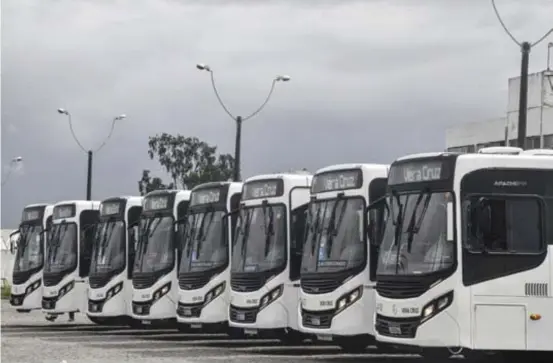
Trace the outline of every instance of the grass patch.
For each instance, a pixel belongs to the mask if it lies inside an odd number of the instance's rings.
[[[11,286],[8,282],[4,280],[2,283],[1,292],[1,299],[9,299],[11,294]]]

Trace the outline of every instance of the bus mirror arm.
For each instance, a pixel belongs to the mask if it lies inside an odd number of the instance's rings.
[[[222,217],[224,219],[225,219],[239,212],[241,208],[236,208],[238,209],[235,209],[229,212],[224,214]]]

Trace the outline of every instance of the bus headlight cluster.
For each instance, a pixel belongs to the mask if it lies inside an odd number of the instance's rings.
[[[154,292],[153,297],[153,302],[154,302],[160,299],[170,291],[171,287],[171,282],[169,282]]]
[[[71,281],[65,285],[59,290],[58,299],[62,297],[71,291],[74,287],[75,282],[73,281]]]
[[[106,296],[106,300],[110,299],[112,297],[117,294],[122,290],[123,286],[123,281],[121,281],[114,286],[110,288],[107,292]]]
[[[283,284],[281,284],[262,297],[260,301],[259,309],[261,309],[267,306],[276,300],[282,295],[284,287]]]
[[[27,287],[25,293],[25,295],[29,295],[30,294],[36,290],[41,286],[41,279],[37,280],[32,284]]]
[[[451,305],[453,298],[453,291],[452,291],[440,296],[429,303],[422,308],[421,323],[429,319],[445,309]]]
[[[337,300],[336,306],[336,310],[335,314],[337,314],[345,309],[350,306],[357,301],[362,297],[363,290],[363,286],[360,286],[344,295]]]
[[[225,281],[213,288],[205,295],[204,300],[204,305],[208,304],[210,302],[220,295],[225,291],[226,283]]]

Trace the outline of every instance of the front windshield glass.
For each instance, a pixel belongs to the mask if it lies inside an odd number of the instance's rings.
[[[310,202],[307,224],[307,231],[302,262],[302,273],[342,271],[362,266],[367,259],[364,219],[365,202],[362,197],[351,198],[329,199]]]
[[[391,214],[387,221],[379,254],[379,260],[377,273],[381,275],[413,275],[426,274],[448,268],[454,263],[455,244],[447,241],[447,204],[450,193],[438,193],[422,192],[409,194],[393,195],[388,198],[388,204]]]
[[[14,272],[24,272],[43,267],[44,256],[43,231],[42,225],[40,224],[30,225],[32,224],[21,225],[19,240],[14,263]]]
[[[142,217],[140,221],[140,234],[137,246],[136,257],[133,273],[147,273],[158,272],[169,268],[174,265],[175,257],[175,249],[173,241],[173,216],[160,216]]]
[[[94,246],[90,272],[99,274],[122,269],[125,265],[126,256],[125,239],[125,226],[123,221],[113,219],[100,222],[97,226],[94,241]]]
[[[281,266],[286,263],[287,234],[286,225],[286,210],[284,205],[272,205],[268,204],[259,206],[243,208],[240,212],[236,238],[233,248],[231,268],[233,272],[257,272],[270,270]]]
[[[44,269],[45,273],[56,273],[65,271],[77,267],[78,247],[78,243],[77,224],[62,222],[57,224],[53,224],[51,229],[48,234],[49,238],[47,243],[48,249],[47,257],[45,267]]]
[[[199,212],[193,212],[188,215],[186,221],[181,225],[179,225],[179,237],[183,242],[182,256],[179,273],[204,271],[219,267],[228,263],[229,258],[227,233],[225,233],[223,219],[224,211],[206,210]]]

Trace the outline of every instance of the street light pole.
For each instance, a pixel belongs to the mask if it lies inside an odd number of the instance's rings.
[[[243,122],[257,115],[266,106],[270,99],[275,88],[276,82],[288,82],[291,78],[286,75],[278,75],[272,80],[271,87],[264,101],[256,110],[246,117],[239,116],[235,116],[231,113],[222,100],[216,87],[213,70],[208,65],[202,64],[197,64],[196,67],[200,70],[209,72],[210,74],[212,86],[216,97],[219,103],[226,113],[235,121],[236,125],[235,148],[234,156],[235,162],[233,176],[234,181],[240,181],[241,177],[240,173],[241,165],[241,135]]]
[[[11,159],[10,162],[8,172],[6,176],[1,182],[1,186],[3,186],[8,180],[14,168],[14,165],[22,162],[23,160],[24,159],[20,156],[19,156]]]
[[[66,115],[68,117],[68,121],[71,133],[74,139],[79,147],[83,152],[87,153],[87,175],[86,196],[86,200],[92,200],[92,174],[93,154],[101,150],[106,144],[111,137],[114,130],[115,124],[118,121],[126,118],[126,114],[123,114],[113,118],[111,126],[109,133],[102,143],[94,150],[89,149],[85,149],[77,137],[73,130],[72,117],[70,112],[64,109],[58,109],[58,113]]]
[[[518,146],[526,151],[527,117],[527,107],[528,85],[528,78],[529,56],[531,48],[531,44],[528,42],[523,42],[521,45],[522,56],[521,63],[520,88],[519,101],[518,136]]]

